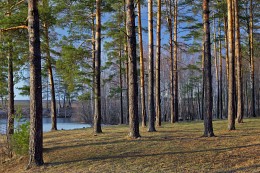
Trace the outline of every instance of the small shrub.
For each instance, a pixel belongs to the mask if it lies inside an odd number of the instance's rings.
[[[12,136],[11,142],[11,146],[14,152],[19,155],[24,155],[28,153],[29,147],[29,137],[30,123],[28,122],[21,122],[22,116],[20,109],[19,108],[17,114],[16,118],[15,118],[18,124],[16,128],[15,129],[14,134]]]
[[[12,136],[12,147],[15,153],[19,155],[23,155],[28,153],[29,145],[29,122],[26,122],[26,123],[19,125],[16,129],[13,135]]]

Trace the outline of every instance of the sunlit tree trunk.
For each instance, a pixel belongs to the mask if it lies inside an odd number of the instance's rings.
[[[153,0],[148,0],[148,41],[149,51],[148,60],[149,64],[148,75],[148,99],[149,105],[148,103],[149,113],[149,118],[148,131],[151,132],[156,131],[155,128],[155,117],[154,98],[154,54],[153,31]]]
[[[228,89],[229,70],[229,57],[228,50],[229,52],[228,41],[228,27],[227,20],[227,16],[224,16],[224,25],[225,41],[226,57],[226,79],[227,87]],[[226,110],[226,116],[227,118],[228,110],[228,90],[227,88],[226,91],[226,106],[225,104]]]
[[[210,32],[209,13],[210,13],[209,8],[209,0],[203,0],[203,11],[204,31],[204,35],[205,47],[204,56],[205,82],[205,107],[204,126],[204,136],[209,137],[210,137],[214,136],[212,120],[212,109],[213,105],[212,90],[212,84],[211,65],[211,59]]]
[[[229,72],[228,85],[228,129],[231,130],[235,130],[235,102],[234,95],[236,94],[234,86],[235,82],[235,60],[233,39],[233,17],[232,4],[232,0],[227,0],[228,18],[228,51],[229,63],[229,67],[228,74]]]
[[[255,79],[254,72],[255,74],[254,67],[254,55],[253,38],[253,0],[250,0],[250,11],[249,28],[249,46],[250,66],[251,85],[251,116],[256,117],[255,108]]]
[[[137,73],[137,68],[136,47],[136,42],[135,23],[134,2],[134,0],[126,0],[127,12],[126,16],[127,18],[127,25],[126,25],[128,40],[127,38],[128,46],[128,53],[129,73],[128,72],[129,79],[128,83],[129,89],[129,121],[130,131],[129,136],[132,138],[136,138],[140,137],[139,130],[138,108],[138,94]]]
[[[144,67],[143,50],[143,45],[142,30],[141,13],[141,5],[140,1],[137,2],[138,12],[138,32],[139,40],[140,58],[140,81],[141,101],[141,105],[142,113],[141,111],[142,119],[142,127],[146,127],[147,116],[146,113],[145,96],[145,83],[144,78],[145,74],[144,73]]]
[[[94,133],[100,133],[102,132],[101,127],[101,95],[100,76],[101,70],[100,72],[101,60],[101,10],[101,0],[96,0],[96,42],[95,47],[96,45],[95,52],[95,77],[94,84],[95,82],[94,89],[94,101],[95,105],[94,118]]]
[[[30,131],[29,154],[29,162],[28,167],[37,166],[43,165],[43,137],[42,114],[42,90],[41,67],[41,61],[40,38],[39,19],[38,4],[38,0],[28,0],[28,22],[29,44],[29,50],[30,72]]]
[[[236,60],[237,78],[237,119],[238,123],[242,123],[243,119],[243,111],[244,113],[243,105],[244,107],[243,99],[243,95],[242,76],[242,63],[241,65],[242,59],[241,55],[240,38],[240,30],[239,13],[238,0],[234,0],[235,14],[235,37],[236,35],[235,44],[235,56]]]
[[[161,0],[158,0],[157,3],[157,36],[156,53],[156,126],[161,126],[161,94],[160,87],[161,89],[160,82],[160,68],[161,50]]]

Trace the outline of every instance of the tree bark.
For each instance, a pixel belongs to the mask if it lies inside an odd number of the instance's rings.
[[[161,50],[161,0],[158,0],[157,3],[157,38],[156,55],[156,126],[161,126],[161,94],[160,87],[161,89],[160,82],[160,68]]]
[[[204,136],[209,137],[210,137],[214,136],[212,120],[212,109],[213,105],[212,92],[212,84],[211,65],[211,55],[210,36],[210,32],[209,13],[210,13],[209,8],[209,0],[203,0],[203,10],[204,30],[204,35],[205,41],[204,46],[205,44],[204,59],[205,79],[205,111],[206,115],[204,117]]]
[[[153,0],[148,0],[148,37],[149,53],[148,58],[149,56],[149,63],[148,82],[148,98],[149,106],[148,104],[149,112],[149,117],[148,132],[151,132],[156,131],[155,128],[155,117],[154,98],[154,54],[153,31]]]
[[[241,65],[242,59],[241,55],[240,36],[240,30],[239,13],[238,0],[234,0],[235,14],[235,37],[236,35],[235,44],[235,54],[237,70],[237,121],[238,123],[242,123],[243,121],[243,117],[244,111],[243,106],[243,95],[242,76],[242,63]]]
[[[95,58],[95,79],[94,84],[95,82],[94,89],[94,94],[95,96],[94,101],[95,105],[94,118],[94,133],[102,133],[101,124],[101,88],[100,84],[101,84],[100,76],[101,70],[100,72],[101,62],[101,0],[96,0],[96,31]]]
[[[43,165],[44,161],[43,160],[43,137],[42,114],[42,90],[41,67],[41,59],[40,38],[39,19],[38,4],[38,0],[28,0],[28,22],[29,44],[29,50],[30,72],[30,132],[29,153],[29,157],[30,155],[28,167],[37,166]]]
[[[141,13],[141,5],[140,1],[137,2],[138,12],[138,32],[139,40],[140,58],[140,83],[141,99],[142,113],[141,111],[142,119],[142,127],[146,127],[147,116],[146,114],[145,97],[145,85],[144,76],[145,76],[144,72],[144,68],[143,51],[143,45],[142,30]]]
[[[231,130],[235,130],[235,103],[234,96],[236,92],[235,91],[234,85],[235,81],[235,59],[234,52],[233,31],[233,27],[232,4],[232,0],[227,0],[228,18],[228,51],[229,63],[229,67],[228,74],[229,72],[228,83],[228,129]]]
[[[128,73],[129,79],[128,83],[129,91],[129,128],[130,126],[129,133],[129,137],[133,138],[137,138],[140,137],[139,130],[138,108],[138,94],[137,73],[137,67],[136,60],[137,62],[136,55],[136,42],[135,23],[134,4],[134,0],[126,0],[127,10],[127,16],[126,14],[127,20],[126,25],[128,40],[127,38],[128,46],[128,58],[129,68]]]
[[[123,88],[122,73],[122,54],[121,49],[121,45],[120,43],[119,58],[119,75],[120,91],[120,124],[123,124],[124,123],[123,116]]]
[[[227,88],[228,88],[229,72],[229,57],[228,50],[229,52],[228,41],[228,27],[227,20],[227,16],[224,16],[224,27],[225,37],[225,41],[226,57],[226,74]],[[226,108],[226,117],[228,113],[228,89],[226,89],[226,106],[225,104]]]

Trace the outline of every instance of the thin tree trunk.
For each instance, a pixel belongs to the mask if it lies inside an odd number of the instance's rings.
[[[29,50],[30,72],[30,132],[29,153],[29,157],[30,155],[28,167],[37,166],[43,165],[44,161],[43,160],[43,137],[42,114],[42,90],[41,67],[41,58],[40,39],[39,18],[38,5],[37,0],[28,0],[28,22],[29,44]]]
[[[137,77],[137,73],[136,44],[135,22],[134,5],[134,0],[126,0],[127,10],[127,16],[126,14],[127,20],[127,25],[126,25],[128,40],[127,38],[128,46],[128,57],[129,69],[128,73],[129,79],[128,83],[129,89],[129,127],[130,127],[129,131],[129,136],[132,138],[136,138],[140,137],[139,130],[138,106],[138,90]]]
[[[209,137],[210,137],[214,136],[212,120],[212,109],[213,105],[212,92],[212,85],[211,66],[211,59],[210,32],[209,13],[210,13],[209,8],[209,0],[203,0],[203,8],[204,14],[203,12],[204,28],[205,45],[204,58],[205,80],[205,96],[206,94],[205,101],[205,109],[206,114],[204,117],[204,136]]]
[[[126,88],[126,104],[127,108],[126,111],[127,109],[126,118],[126,124],[130,123],[129,122],[129,113],[130,115],[129,108],[129,88],[128,81],[129,83],[129,78],[128,73],[129,75],[129,67],[128,60],[126,60],[125,64],[126,68],[125,66],[126,70],[126,85],[127,83]],[[125,42],[124,46],[126,57],[128,57],[128,37],[129,36],[125,35]],[[125,24],[125,28],[127,34],[127,16],[126,12],[127,14],[126,7],[126,0],[122,0],[124,1],[124,6],[125,18],[124,16],[125,22],[124,20]]]
[[[101,54],[101,10],[101,0],[96,0],[96,42],[95,47],[96,45],[95,52],[95,79],[94,84],[95,82],[94,88],[94,92],[95,96],[94,101],[95,105],[94,118],[94,133],[102,133],[101,124],[101,93],[100,78]]]
[[[204,115],[205,111],[204,107],[205,93],[205,71],[204,67],[205,61],[205,45],[204,40],[203,38],[202,51],[202,91],[201,106],[201,120],[204,120]]]
[[[51,101],[51,115],[52,125],[51,130],[57,130],[57,119],[56,106],[55,89],[54,80],[53,76],[52,65],[50,51],[49,34],[49,26],[47,21],[44,21],[43,24],[44,31],[44,35],[46,43],[46,47],[47,61],[47,66],[49,79],[50,83]],[[49,5],[48,0],[44,0],[43,3],[43,7],[49,8]],[[47,100],[47,106],[48,104],[48,98]],[[47,91],[47,95],[48,97],[48,93]],[[47,108],[48,110],[48,105]]]
[[[145,77],[144,71],[144,67],[143,50],[143,45],[142,30],[141,13],[141,5],[140,1],[137,2],[138,12],[138,32],[139,40],[140,58],[140,79],[141,95],[141,99],[142,113],[141,111],[142,117],[142,127],[146,127],[147,116],[146,114],[145,97],[145,86],[144,75]]]
[[[148,0],[148,37],[149,53],[148,58],[149,56],[149,63],[148,82],[148,98],[149,106],[148,104],[149,110],[149,117],[148,132],[151,132],[156,131],[155,128],[155,117],[154,98],[154,54],[153,31],[153,0]]]
[[[224,118],[223,117],[223,69],[222,54],[222,45],[221,36],[221,32],[220,21],[219,24],[219,69],[220,67],[219,72],[219,96],[220,110],[219,108],[220,114],[220,119]]]
[[[161,50],[161,0],[158,0],[157,3],[157,35],[156,58],[156,126],[161,126],[161,94],[160,87],[161,89],[160,82],[160,68]]]
[[[170,103],[170,119],[171,123],[174,123],[174,87],[174,81],[173,74],[174,76],[173,57],[173,38],[172,15],[172,5],[170,0],[168,5],[168,1],[165,0],[166,6],[168,12],[167,17],[168,28],[169,32],[169,36],[170,54],[170,100],[171,98]]]
[[[122,54],[121,49],[121,45],[120,43],[119,58],[119,76],[120,80],[119,78],[120,88],[120,124],[123,124],[124,123],[123,116],[123,89],[122,74]]]
[[[177,37],[177,33],[178,17],[178,0],[175,0],[174,13],[174,121],[177,122],[178,122],[178,115],[179,117],[178,108],[178,60],[177,53],[178,48]]]
[[[95,105],[93,103],[94,103],[95,95],[95,89],[94,91],[95,87],[95,54],[96,50],[95,52],[96,47],[94,46],[96,46],[95,37],[95,20],[93,16],[92,21],[92,81],[93,79],[92,83],[92,113],[94,116],[95,109]]]
[[[234,0],[235,14],[235,37],[236,35],[235,44],[235,55],[237,68],[237,119],[238,123],[242,123],[243,121],[243,111],[244,113],[243,106],[243,94],[242,77],[242,72],[241,55],[240,38],[240,28],[239,17],[239,13],[238,0]]]
[[[249,44],[250,52],[249,50],[250,60],[250,68],[251,84],[251,116],[256,117],[255,108],[255,87],[254,70],[254,56],[253,39],[253,4],[252,0],[250,0],[250,11],[249,28],[249,38],[250,46]]]
[[[217,92],[216,111],[216,116],[219,120],[219,76],[218,65],[217,46],[217,42],[216,31],[217,33],[216,26],[216,21],[215,14],[212,16],[214,16],[213,20],[214,36],[214,50],[215,66],[216,78]]]
[[[227,16],[224,16],[224,26],[225,36],[225,40],[226,56],[226,74],[227,88],[230,87],[228,86],[229,76],[229,56],[228,51],[229,53],[228,40],[228,27],[227,20]],[[228,89],[227,89],[226,90],[226,118],[228,114]]]
[[[235,130],[235,101],[234,96],[236,92],[235,91],[234,85],[235,83],[235,58],[234,53],[233,30],[232,4],[232,0],[227,0],[228,18],[228,49],[229,65],[229,69],[228,88],[228,129],[231,130]]]

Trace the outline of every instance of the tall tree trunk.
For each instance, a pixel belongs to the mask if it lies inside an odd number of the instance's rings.
[[[129,108],[129,84],[128,86],[129,79],[129,75],[128,77],[129,71],[129,66],[128,61],[127,59],[125,63],[126,73],[126,85],[127,83],[126,88],[126,104],[127,108],[126,111],[127,109],[126,116],[126,124],[130,123],[129,122],[129,113],[130,115]],[[125,22],[124,20],[125,24],[125,30],[127,34],[127,16],[126,12],[127,14],[126,7],[126,0],[122,0],[124,1],[124,11],[125,17],[124,15]],[[128,37],[129,36],[125,35],[125,42],[124,46],[125,52],[126,57],[128,57]]]
[[[52,125],[51,130],[57,130],[57,119],[56,106],[55,89],[54,80],[53,76],[52,65],[50,51],[49,34],[49,25],[47,21],[44,21],[43,23],[44,35],[46,43],[47,65],[49,79],[50,83],[51,101],[51,115]],[[48,0],[44,0],[43,3],[43,7],[45,8],[49,8],[49,4]],[[47,106],[48,104],[48,98],[47,100]],[[47,95],[48,97],[48,93],[47,91]]]
[[[92,21],[92,114],[94,115],[95,108],[94,104],[95,94],[94,88],[95,90],[95,48],[96,50],[95,45],[96,45],[95,36],[95,19],[93,16]],[[93,12],[94,14],[94,11]]]
[[[100,78],[101,54],[101,0],[96,0],[96,42],[95,47],[96,45],[95,52],[95,79],[94,84],[95,82],[94,88],[94,92],[95,96],[94,101],[95,105],[94,118],[94,133],[102,133],[101,124],[101,93]]]
[[[119,58],[119,76],[120,80],[119,78],[120,88],[120,124],[123,124],[124,123],[123,116],[123,88],[122,73],[122,54],[121,49],[121,45],[120,43]]]
[[[250,52],[249,50],[250,60],[250,68],[251,84],[251,116],[256,117],[255,108],[255,87],[254,66],[254,56],[253,39],[253,3],[252,1],[254,0],[250,0],[250,10],[249,27],[249,40],[250,46],[249,44]]]
[[[204,67],[205,61],[205,45],[204,41],[205,43],[205,38],[203,38],[202,51],[202,91],[201,106],[201,120],[204,120],[205,109],[204,108],[205,92],[205,71]]]
[[[148,59],[149,63],[148,82],[148,98],[149,106],[148,104],[149,110],[149,119],[148,132],[151,132],[156,131],[155,128],[155,117],[154,98],[154,54],[153,31],[153,0],[148,0],[148,34],[149,56],[148,54],[149,60]]]
[[[175,0],[174,13],[174,121],[177,122],[178,122],[178,90],[178,60],[177,53],[178,48],[177,37],[177,32],[178,16],[178,0]]]
[[[43,137],[42,114],[42,90],[41,67],[41,59],[40,38],[39,19],[38,4],[38,0],[28,0],[28,22],[29,44],[29,50],[30,72],[30,132],[29,153],[29,157],[30,155],[28,167],[34,166],[38,166],[43,165]]]
[[[210,32],[209,13],[210,13],[209,8],[209,0],[203,0],[203,12],[204,28],[205,48],[204,55],[204,59],[205,79],[205,109],[206,114],[204,117],[204,136],[209,137],[210,137],[214,136],[212,120],[212,109],[213,105],[212,92],[212,85],[211,66],[211,59]]]
[[[143,50],[143,45],[142,30],[141,13],[141,5],[140,1],[137,2],[138,12],[138,32],[139,40],[140,58],[140,81],[141,95],[141,99],[142,113],[141,111],[142,117],[142,127],[146,127],[147,116],[146,114],[145,97],[145,86],[144,75],[145,77],[144,71],[144,67]]]
[[[235,34],[236,38],[235,41],[235,55],[237,68],[237,119],[238,123],[242,123],[243,121],[243,111],[244,113],[243,106],[243,94],[242,77],[242,66],[241,62],[242,60],[241,55],[240,38],[240,30],[239,13],[238,0],[234,0],[235,14]]]
[[[170,119],[171,123],[174,123],[174,80],[173,75],[174,75],[173,58],[173,38],[172,15],[172,5],[171,1],[166,1],[166,8],[170,8],[166,10],[168,11],[167,18],[168,28],[169,32],[169,36],[170,54],[170,100],[171,98],[170,105]]]
[[[129,132],[130,130],[129,136],[132,138],[136,138],[140,137],[139,130],[138,106],[138,94],[137,73],[137,69],[136,46],[136,42],[135,23],[134,4],[134,0],[126,0],[127,10],[127,16],[126,14],[127,20],[127,25],[126,25],[128,40],[127,38],[128,46],[128,53],[129,73],[128,72],[129,79],[128,83],[129,89],[129,125],[130,127]]]
[[[157,3],[157,38],[156,55],[156,126],[161,126],[161,94],[160,87],[161,89],[160,82],[160,68],[161,50],[161,0],[158,0]]]
[[[216,116],[219,120],[219,76],[218,65],[217,46],[217,42],[216,31],[217,33],[216,26],[216,18],[214,13],[213,17],[214,15],[213,19],[214,37],[214,51],[215,65],[216,79],[217,91],[216,95],[217,93],[216,110]]]
[[[229,74],[229,56],[228,51],[229,53],[228,37],[228,29],[227,16],[224,16],[224,27],[225,37],[225,41],[226,57],[226,75],[227,87],[228,89]],[[228,90],[227,88],[226,90],[226,118],[228,114]]]
[[[219,69],[220,67],[219,72],[219,96],[220,110],[219,108],[220,114],[220,119],[224,118],[223,117],[223,69],[222,54],[222,45],[221,36],[221,32],[220,21],[219,24]]]
[[[236,92],[235,91],[234,85],[235,81],[235,61],[233,39],[233,21],[232,12],[233,14],[232,7],[232,0],[227,0],[228,18],[228,51],[229,63],[229,67],[228,87],[228,129],[231,130],[235,130],[235,101],[234,96]]]

